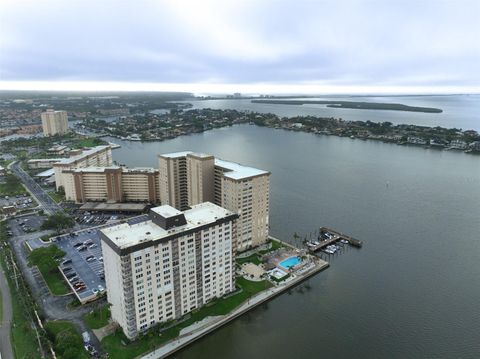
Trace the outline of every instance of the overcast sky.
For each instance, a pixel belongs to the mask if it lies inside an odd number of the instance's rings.
[[[480,92],[480,0],[431,1],[423,0],[343,0],[321,1],[290,0],[220,1],[202,0],[193,1],[99,0],[0,0],[0,88],[87,89],[137,89],[184,90],[196,92],[217,92],[228,91],[257,92]]]

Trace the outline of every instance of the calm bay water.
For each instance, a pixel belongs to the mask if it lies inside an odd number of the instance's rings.
[[[242,125],[161,142],[142,143],[110,139],[123,147],[114,151],[114,159],[129,166],[157,166],[156,154],[172,151],[191,150],[204,152],[271,171],[271,234],[290,242],[294,232],[304,235],[323,225],[338,229],[364,241],[365,245],[361,250],[352,249],[330,258],[331,266],[299,287],[254,310],[175,355],[180,359],[216,358],[353,358],[479,358],[480,351],[480,156],[334,137],[320,136]]]
[[[366,102],[399,103],[412,106],[433,107],[442,109],[443,113],[436,114],[428,113],[397,111],[345,109],[330,108],[320,104],[290,105],[251,103],[251,99],[206,100],[189,102],[196,108],[231,109],[246,110],[264,113],[272,113],[282,116],[290,117],[300,115],[310,115],[322,117],[330,117],[341,118],[345,120],[382,122],[389,121],[395,124],[412,124],[428,126],[439,126],[443,127],[480,130],[480,95],[444,95],[440,96],[354,96],[309,98],[304,100],[337,100]]]

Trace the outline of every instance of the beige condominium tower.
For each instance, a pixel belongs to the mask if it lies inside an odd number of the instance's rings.
[[[270,172],[215,158],[211,155],[196,153],[187,151],[181,152],[159,155],[159,192],[161,204],[168,204],[178,209],[183,210],[202,202],[209,201],[238,214],[237,229],[238,236],[236,248],[240,251],[263,244],[267,241],[269,228],[269,182]]]
[[[58,134],[66,134],[68,131],[69,133],[67,111],[54,111],[53,109],[49,109],[45,112],[41,112],[41,116],[43,132],[44,136],[52,136]]]
[[[235,290],[235,267],[234,260],[236,241],[236,214],[209,202],[204,202],[182,212],[168,205],[152,208],[146,221],[134,224],[125,223],[100,230],[108,300],[111,305],[111,318],[120,325],[128,338],[133,338],[157,323],[179,318],[210,301],[223,296]]]

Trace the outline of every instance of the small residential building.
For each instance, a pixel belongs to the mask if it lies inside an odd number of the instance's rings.
[[[457,139],[450,141],[449,147],[453,149],[464,150],[467,148],[467,144],[465,141]]]
[[[15,215],[17,210],[16,206],[3,206],[1,210],[2,214],[8,217],[9,216],[13,216]]]
[[[480,152],[480,141],[475,141],[469,144],[469,149],[475,152]]]
[[[66,146],[60,145],[55,145],[48,149],[47,151],[49,154],[58,155],[63,155],[70,149]]]
[[[426,145],[427,143],[427,141],[421,138],[412,136],[410,136],[407,138],[407,142],[411,144],[422,145]]]
[[[128,338],[134,338],[155,324],[177,319],[215,299],[223,296],[235,290],[236,221],[239,215],[208,202],[195,205],[190,209],[182,212],[168,205],[152,208],[147,221],[134,224],[124,223],[100,230],[108,301],[111,305],[112,319],[120,325]]]

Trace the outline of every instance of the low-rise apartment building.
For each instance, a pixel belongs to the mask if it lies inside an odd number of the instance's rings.
[[[108,300],[111,305],[112,319],[120,325],[128,338],[132,338],[156,324],[178,318],[216,298],[221,297],[235,290],[235,272],[234,263],[236,248],[236,220],[239,215],[206,201],[182,212],[168,205],[152,208],[149,214],[149,220],[135,224],[125,223],[100,230]]]
[[[76,168],[93,167],[107,167],[112,165],[112,153],[110,145],[105,146],[98,146],[85,150],[81,150],[76,154],[68,158],[63,158],[53,164],[53,166],[55,173],[56,188],[57,190],[61,187],[65,188],[67,184],[66,181],[68,177],[62,173]]]
[[[103,201],[112,203],[121,202],[140,202],[159,203],[158,184],[158,170],[151,168],[130,168],[115,166],[109,166],[107,167],[89,167],[69,169],[62,172],[64,186],[66,199],[78,203],[83,203],[89,201]]]

